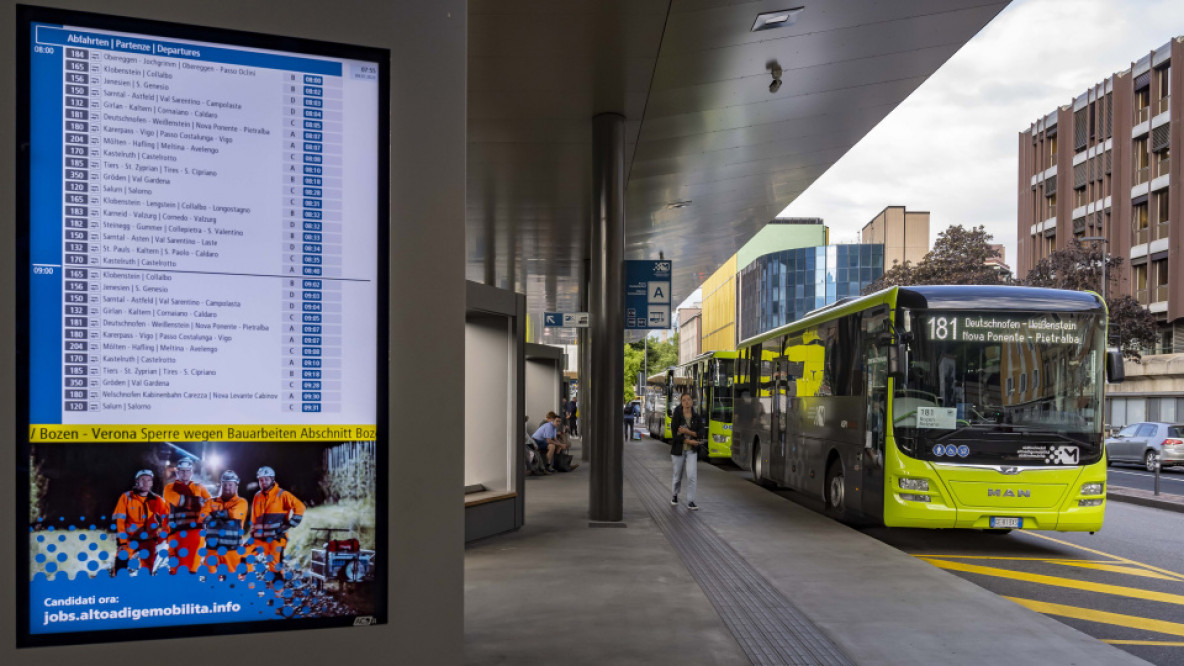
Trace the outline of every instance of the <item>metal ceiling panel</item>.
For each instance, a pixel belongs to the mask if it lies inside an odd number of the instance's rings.
[[[626,258],[655,258],[661,253],[674,261],[674,298],[680,302],[753,234],[799,195],[1008,4],[1006,0],[812,0],[739,2],[734,0],[470,0],[469,14],[467,250],[468,278],[526,292],[529,312],[576,309],[581,265],[586,255],[588,219],[591,209],[591,119],[597,112],[621,112],[627,120]],[[793,26],[750,32],[757,13],[804,5]],[[782,86],[775,94],[768,91],[774,64],[782,68]]]

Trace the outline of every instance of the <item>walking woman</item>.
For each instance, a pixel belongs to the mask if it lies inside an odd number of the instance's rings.
[[[689,391],[682,394],[679,407],[675,408],[671,423],[671,429],[673,433],[671,453],[673,465],[672,496],[671,505],[677,505],[684,469],[687,477],[687,490],[688,508],[693,511],[698,509],[695,500],[697,481],[697,461],[699,446],[705,437],[706,423],[701,414],[693,409],[693,399]]]

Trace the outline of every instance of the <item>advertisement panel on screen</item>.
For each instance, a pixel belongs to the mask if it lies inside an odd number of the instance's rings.
[[[21,7],[18,22],[20,141],[18,381],[17,485],[26,510],[20,510],[17,581],[21,646],[386,622],[386,354],[388,206],[388,51],[90,14]]]

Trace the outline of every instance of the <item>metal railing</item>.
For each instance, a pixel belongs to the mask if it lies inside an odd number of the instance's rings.
[[[1151,106],[1147,106],[1140,109],[1136,109],[1133,113],[1132,125],[1136,126],[1143,122],[1147,121],[1150,117]]]
[[[1170,222],[1166,220],[1155,225],[1153,228],[1152,240],[1156,240],[1168,238],[1169,234]]]
[[[1170,106],[1170,95],[1157,100],[1154,105],[1156,116],[1169,110]]]
[[[1145,227],[1143,228],[1134,230],[1134,245],[1139,245],[1148,243],[1150,239],[1150,228]]]
[[[1170,160],[1168,152],[1165,151],[1157,154],[1158,156],[1155,162],[1155,176],[1157,177],[1170,174]]]
[[[1148,182],[1150,174],[1150,169],[1149,165],[1144,167],[1135,169],[1132,186]]]
[[[1168,285],[1157,285],[1153,291],[1153,302],[1164,302],[1168,300],[1169,296],[1169,292]]]
[[[1142,305],[1150,305],[1150,290],[1145,289],[1143,290],[1136,290],[1135,292],[1138,303]]]

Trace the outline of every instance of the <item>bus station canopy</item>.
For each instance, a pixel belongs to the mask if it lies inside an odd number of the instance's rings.
[[[1007,5],[1007,1],[959,0],[795,0],[791,2],[712,0],[470,0],[468,17],[467,278],[526,293],[529,313],[577,311],[581,264],[587,255],[592,199],[592,118],[599,112],[625,116],[626,220],[625,259],[673,259],[673,302],[680,302],[759,229],[795,199]],[[753,30],[761,14],[800,7],[776,28]],[[780,89],[770,92],[774,68],[782,70]]]

